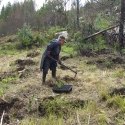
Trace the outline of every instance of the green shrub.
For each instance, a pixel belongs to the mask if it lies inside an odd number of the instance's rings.
[[[107,102],[107,106],[109,107],[113,107],[117,109],[119,109],[124,112],[125,112],[125,99],[123,99],[120,95],[116,95],[113,97],[108,99]]]
[[[67,104],[66,106],[67,101],[63,99],[53,99],[55,100],[50,100],[46,101],[43,107],[45,111],[47,117],[48,116],[51,114],[55,115],[60,116],[64,115],[67,111]]]
[[[84,41],[82,42],[78,42],[76,47],[76,51],[81,55],[86,55],[89,51],[93,50],[93,45],[92,44],[88,42],[89,43],[85,43]]]
[[[22,44],[24,47],[29,47],[31,45],[33,38],[31,31],[31,29],[29,25],[24,24],[23,28],[18,30],[18,39]]]
[[[81,39],[82,33],[79,31],[75,33],[74,36],[75,41],[76,40],[80,37]]]
[[[67,41],[69,41],[74,38],[74,32],[72,30],[68,36]]]
[[[115,50],[119,50],[119,42],[115,42],[114,46]],[[124,50],[123,49],[123,51],[124,51]]]
[[[35,38],[34,36],[34,41],[35,43],[33,44],[37,44],[40,45],[44,43],[42,37],[38,34],[36,34]]]
[[[107,47],[106,42],[102,36],[100,34],[99,36],[95,38],[95,42],[96,41],[94,46],[94,50],[97,51],[101,50],[102,49],[106,49]]]
[[[103,65],[108,68],[111,68],[113,64],[113,63],[109,61],[105,61],[104,63],[103,61]]]
[[[94,22],[95,24],[94,25],[95,29],[102,30],[108,28],[109,24],[109,21],[102,17],[101,13],[99,13],[96,18]]]
[[[125,75],[125,71],[123,69],[119,68],[120,69],[117,69],[114,75],[116,77],[123,78]]]

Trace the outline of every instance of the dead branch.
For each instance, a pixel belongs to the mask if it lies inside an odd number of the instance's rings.
[[[2,125],[4,113],[5,113],[5,110],[4,110],[1,118],[1,121],[0,125]]]
[[[88,115],[88,125],[89,125],[90,121],[90,115]]]
[[[79,114],[77,110],[77,119],[78,125],[81,125],[79,118]]]
[[[7,103],[9,102],[4,99],[0,98],[0,102],[1,101],[5,103]]]
[[[111,27],[110,27],[106,29],[93,34],[83,39],[86,40],[97,35],[102,33],[106,31],[114,28],[119,26],[119,24],[116,25]]]

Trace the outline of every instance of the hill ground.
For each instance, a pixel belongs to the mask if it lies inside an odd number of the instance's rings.
[[[0,86],[1,99],[5,99],[0,101],[0,113],[1,119],[4,125],[20,125],[18,124],[25,125],[31,124],[34,125],[50,125],[48,124],[55,125],[123,125],[125,120],[125,114],[124,116],[125,108],[125,103],[124,99],[125,93],[124,83],[125,77],[124,63],[125,61],[124,57],[117,54],[111,53],[92,56],[88,57],[84,56],[78,56],[74,54],[73,56],[67,55],[67,59],[62,61],[62,63],[76,71],[77,71],[77,75],[74,80],[74,75],[75,75],[72,71],[64,69],[58,64],[57,71],[57,81],[52,79],[50,70],[47,76],[46,85],[41,85],[42,74],[39,69],[40,62],[42,53],[45,48],[45,46],[41,48],[36,48],[31,50],[25,51],[19,51],[14,54],[0,54]],[[59,82],[60,80],[65,84],[69,84],[73,86],[71,93],[55,93],[52,91],[52,87]],[[61,52],[61,57],[63,58],[65,54],[64,52]],[[3,121],[2,119],[3,114]]]

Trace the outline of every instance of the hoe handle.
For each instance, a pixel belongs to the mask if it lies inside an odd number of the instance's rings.
[[[64,65],[65,64],[60,63],[59,64],[68,69],[75,73],[75,77],[74,78],[76,77],[77,73],[77,72],[73,70],[69,67]],[[48,55],[48,57],[57,62],[59,61],[57,60],[52,57]]]

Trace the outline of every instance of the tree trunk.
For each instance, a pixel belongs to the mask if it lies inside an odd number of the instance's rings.
[[[121,0],[121,15],[120,20],[119,33],[119,49],[122,50],[120,49],[124,48],[124,43],[123,42],[124,38],[123,29],[124,31],[124,27],[125,13],[125,0]]]
[[[80,25],[79,27],[79,0],[77,0],[77,27],[79,30]]]

